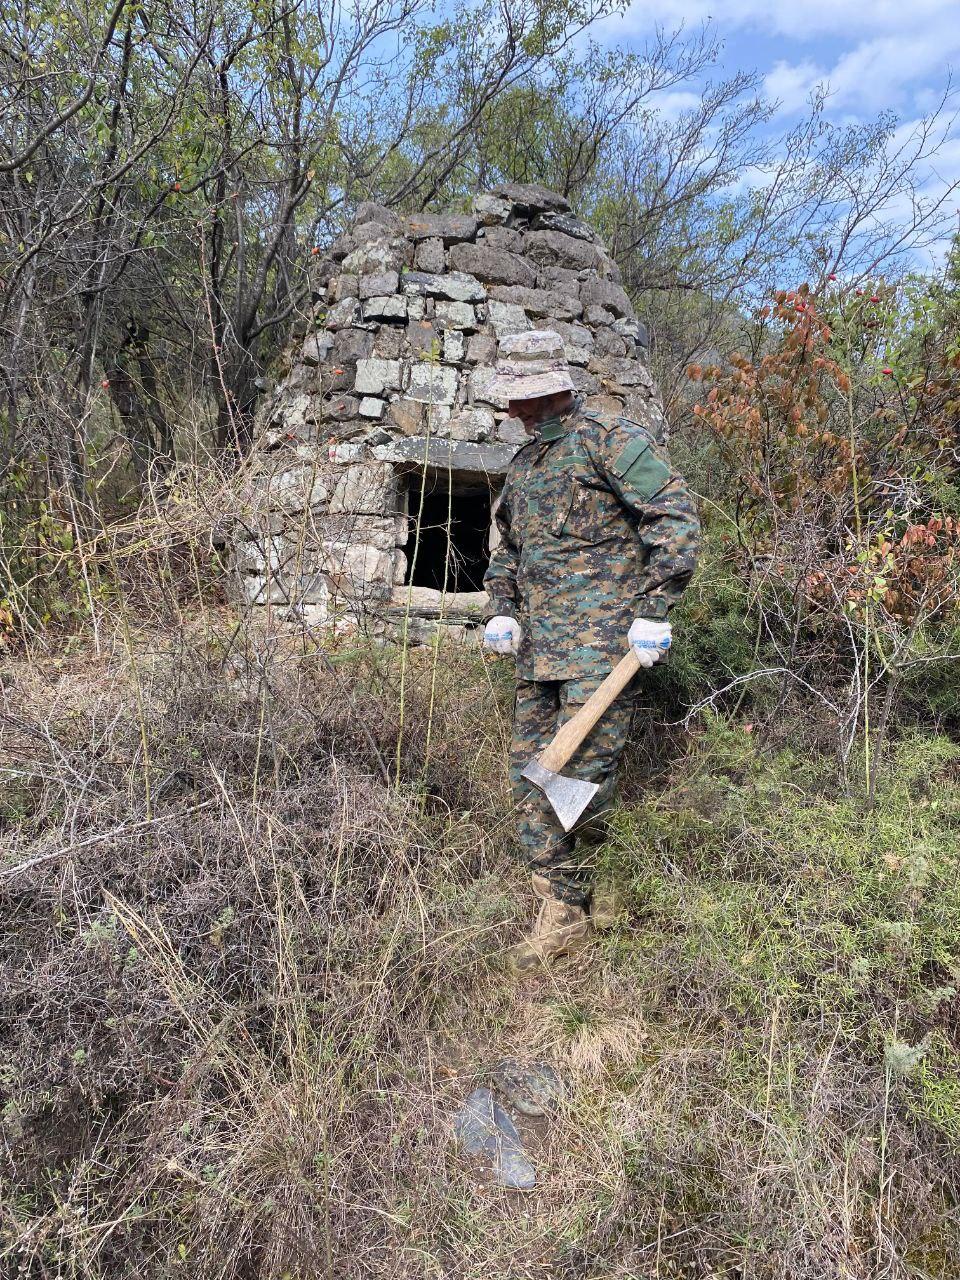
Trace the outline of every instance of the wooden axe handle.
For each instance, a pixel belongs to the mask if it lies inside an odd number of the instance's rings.
[[[631,681],[641,665],[632,647],[583,705],[557,732],[550,744],[539,756],[539,763],[545,768],[553,772],[560,772],[609,706]]]

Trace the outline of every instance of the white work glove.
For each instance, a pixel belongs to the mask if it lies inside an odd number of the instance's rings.
[[[671,624],[667,621],[639,618],[632,623],[628,633],[628,640],[642,666],[646,668],[652,667],[670,647],[672,639]]]
[[[491,618],[486,625],[483,638],[483,644],[486,649],[499,654],[517,654],[521,632],[520,626],[516,619],[511,617],[501,615]]]

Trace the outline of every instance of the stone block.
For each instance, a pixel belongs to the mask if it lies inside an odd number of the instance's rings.
[[[484,441],[489,439],[494,432],[495,418],[492,410],[475,406],[471,408],[459,411],[451,416],[447,425],[447,433],[451,439],[465,441]]]
[[[597,377],[578,366],[570,366],[570,375],[576,389],[581,395],[593,395],[600,391],[601,385]]]
[[[440,348],[440,340],[436,329],[433,324],[427,321],[422,321],[407,326],[407,339],[411,352],[415,356],[433,353],[439,354]],[[463,305],[461,304],[448,304],[452,305]]]
[[[354,462],[361,458],[365,451],[365,447],[362,441],[351,440],[328,445],[327,458],[329,462],[338,466],[343,466]]]
[[[445,362],[454,364],[463,362],[465,355],[465,337],[462,331],[452,329],[445,332],[443,338],[443,358]]]
[[[347,394],[330,397],[321,402],[320,411],[320,421],[328,420],[335,423],[346,421],[358,417],[359,403],[357,397]]]
[[[404,297],[395,295],[387,296],[374,296],[362,302],[362,316],[365,323],[404,322],[407,318],[407,301]]]
[[[343,544],[354,543],[374,546],[383,551],[392,551],[397,544],[396,530],[397,522],[395,516],[359,516],[352,514],[326,517],[323,526],[324,537],[327,542]],[[406,524],[402,537],[406,540]]]
[[[350,513],[372,515],[383,515],[392,511],[395,500],[396,482],[394,468],[381,461],[349,465],[336,479],[328,508],[332,514]]]
[[[333,334],[320,331],[308,334],[304,341],[300,354],[300,361],[309,367],[315,367],[321,364],[327,357],[334,343]]]
[[[343,260],[358,248],[379,240],[388,240],[393,233],[390,227],[375,219],[355,221],[353,226],[338,237],[330,248],[330,256],[336,261]]]
[[[399,359],[404,352],[405,329],[397,324],[383,324],[378,327],[375,335],[374,354],[382,358],[393,360]]]
[[[387,595],[394,585],[394,577],[396,562],[396,552],[385,551],[375,546],[351,543],[330,542],[324,543],[324,556],[327,566],[325,574],[333,595],[342,595],[366,598],[372,595]]]
[[[593,278],[582,281],[580,293],[581,299],[588,310],[595,305],[603,308],[612,313],[614,318],[635,319],[635,312],[629,298],[621,286],[612,281]]]
[[[548,289],[559,288],[572,296],[579,296],[579,292],[582,272],[548,264],[540,265],[538,273],[538,287]]]
[[[399,287],[399,273],[391,270],[362,275],[359,279],[358,294],[361,300],[381,297],[396,294]]]
[[[399,390],[401,383],[401,366],[399,361],[370,358],[358,360],[355,385],[354,389],[359,393],[370,395],[382,395],[390,391]]]
[[[529,330],[532,326],[529,318],[521,306],[514,304],[491,300],[488,304],[487,310],[488,318],[498,340],[505,336]]]
[[[456,329],[473,331],[477,326],[476,309],[468,303],[438,301],[435,306],[435,319],[439,327],[443,329]]]
[[[268,572],[274,573],[280,569],[291,550],[283,537],[273,535],[237,543],[234,550],[234,564],[237,571],[246,574],[257,574],[264,575]]]
[[[468,241],[475,238],[478,228],[478,220],[475,216],[464,214],[441,214],[421,213],[408,217],[406,225],[408,234],[416,241],[438,239],[444,244],[449,245],[462,241]]]
[[[325,507],[330,497],[327,477],[320,475],[316,467],[309,465],[299,465],[272,472],[260,482],[265,491],[269,510],[299,510],[305,507],[318,508]]]
[[[523,425],[517,418],[505,417],[499,423],[496,430],[496,439],[504,443],[517,446],[525,444],[530,439]]]
[[[506,250],[513,253],[523,253],[523,239],[520,232],[506,226],[496,225],[484,229],[479,238],[478,243],[492,248]]]
[[[359,299],[352,297],[346,297],[332,306],[327,312],[325,320],[325,328],[332,330],[351,326],[361,319]]]
[[[249,605],[266,605],[272,603],[284,603],[286,599],[286,592],[279,590],[272,577],[266,577],[262,575],[240,574],[237,581],[240,597]]]
[[[616,382],[625,387],[644,387],[652,392],[653,386],[652,376],[644,365],[639,361],[628,357],[618,358],[614,357],[607,360],[608,376],[612,377]]]
[[[486,365],[473,369],[469,375],[468,386],[468,399],[471,404],[478,402],[489,404],[499,408],[506,408],[507,400],[493,390],[492,385],[495,375],[493,367]]]
[[[534,286],[536,282],[536,271],[523,257],[505,250],[489,247],[482,243],[462,243],[453,246],[448,254],[452,267],[490,284]]]
[[[627,353],[627,342],[611,328],[605,327],[598,327],[596,331],[595,349],[598,355],[606,357],[624,357]]]
[[[519,286],[492,286],[489,292],[491,299],[521,306],[531,316],[562,320],[578,319],[583,314],[583,307],[576,295],[572,296],[560,290],[544,290]]]
[[[445,264],[443,240],[431,238],[423,240],[417,245],[414,255],[414,266],[417,271],[436,274],[443,272]]]
[[[592,351],[588,348],[575,346],[565,342],[564,347],[565,356],[568,363],[583,366],[588,365],[592,355]]]
[[[505,183],[492,188],[493,194],[509,201],[517,210],[529,215],[534,213],[550,211],[570,212],[570,204],[562,195],[535,184],[517,183]]]
[[[452,301],[469,302],[480,302],[486,299],[486,290],[480,281],[471,275],[458,271],[452,271],[442,275],[417,272],[407,272],[402,275],[401,285],[404,293],[415,296],[440,298]]]
[[[453,410],[449,405],[432,403],[425,406],[425,419],[428,430],[433,434],[446,434]]]
[[[408,385],[405,391],[406,398],[432,404],[443,404],[452,405],[456,397],[458,382],[457,371],[449,367],[429,362],[411,364]]]
[[[327,295],[332,304],[350,297],[358,297],[359,287],[359,277],[345,273],[333,277],[327,285]]]
[[[540,230],[529,232],[525,238],[525,247],[531,260],[542,265],[552,265],[575,271],[588,270],[609,271],[609,261],[596,245],[557,231]]]
[[[385,405],[383,400],[373,397],[363,397],[359,403],[358,412],[361,417],[373,420],[378,421],[382,418],[384,411]]]
[[[512,201],[486,193],[482,193],[475,196],[472,201],[472,208],[480,224],[485,227],[506,223],[513,210]]]
[[[371,356],[374,350],[375,336],[371,330],[352,328],[343,328],[335,334],[331,350],[331,362],[336,366],[354,364],[360,359]]]
[[[301,604],[290,621],[295,623],[299,622],[306,628],[324,627],[329,621],[331,616],[329,605],[329,590],[324,582],[326,593],[325,599]]]
[[[417,435],[422,431],[425,419],[425,407],[422,402],[400,399],[393,402],[387,408],[387,418],[405,435]]]
[[[616,317],[613,312],[593,302],[585,308],[584,319],[586,323],[592,326],[603,326],[612,327],[616,321]]]
[[[540,330],[549,329],[559,334],[563,339],[565,343],[575,347],[582,348],[592,351],[594,346],[594,334],[584,325],[576,322],[572,323],[558,320],[537,319],[533,327]]]
[[[496,358],[497,346],[495,338],[489,334],[482,333],[473,335],[468,340],[466,350],[466,359],[469,364],[493,364]]]
[[[570,213],[548,211],[537,215],[534,221],[534,228],[558,231],[572,237],[594,242],[598,238],[592,228],[584,221]]]
[[[378,239],[361,244],[343,260],[343,270],[358,276],[374,273],[399,270],[403,266],[410,248],[401,240],[393,238],[384,238],[384,227],[380,224],[376,227]],[[361,228],[354,235],[358,235]]]
[[[613,327],[617,333],[628,341],[633,341],[636,345],[645,350],[649,348],[649,330],[643,322],[634,319],[622,318],[617,320]]]
[[[355,376],[355,360],[345,361],[342,365],[329,360],[320,371],[320,378],[322,385],[322,392],[324,396],[329,396],[335,393],[344,393],[352,389]]]
[[[381,224],[393,231],[399,231],[401,220],[395,211],[387,207],[371,201],[364,201],[359,204],[354,215],[354,222],[356,226],[373,223]]]

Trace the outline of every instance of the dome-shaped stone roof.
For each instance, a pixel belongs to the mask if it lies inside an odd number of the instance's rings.
[[[443,589],[419,587],[411,577],[410,478],[424,475],[455,492],[496,491],[524,431],[490,389],[498,338],[530,328],[553,329],[562,336],[575,385],[587,404],[641,421],[660,439],[664,433],[662,406],[645,363],[647,335],[620,283],[619,271],[592,229],[572,212],[565,197],[534,185],[508,184],[474,197],[471,213],[402,215],[372,203],[360,205],[354,224],[318,263],[313,324],[289,371],[261,416],[257,447],[250,462],[250,520],[234,551],[235,584],[247,602],[284,608],[306,622],[373,620],[385,627],[401,613],[465,623],[482,615],[482,594],[453,590],[460,584],[444,570]]]

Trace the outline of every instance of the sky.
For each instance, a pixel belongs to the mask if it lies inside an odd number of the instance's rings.
[[[801,118],[818,83],[829,86],[827,117],[839,122],[871,119],[887,108],[896,113],[905,129],[936,106],[953,73],[955,86],[960,90],[960,0],[718,0],[634,0],[626,14],[603,23],[602,42],[639,48],[657,24],[671,31],[683,25],[688,29],[708,21],[723,44],[717,77],[743,70],[760,72],[767,96],[780,104],[772,128],[783,131]],[[960,178],[960,121],[955,123],[928,179],[931,192]],[[960,190],[951,199],[951,206],[960,206]],[[960,96],[952,109],[960,108]]]

